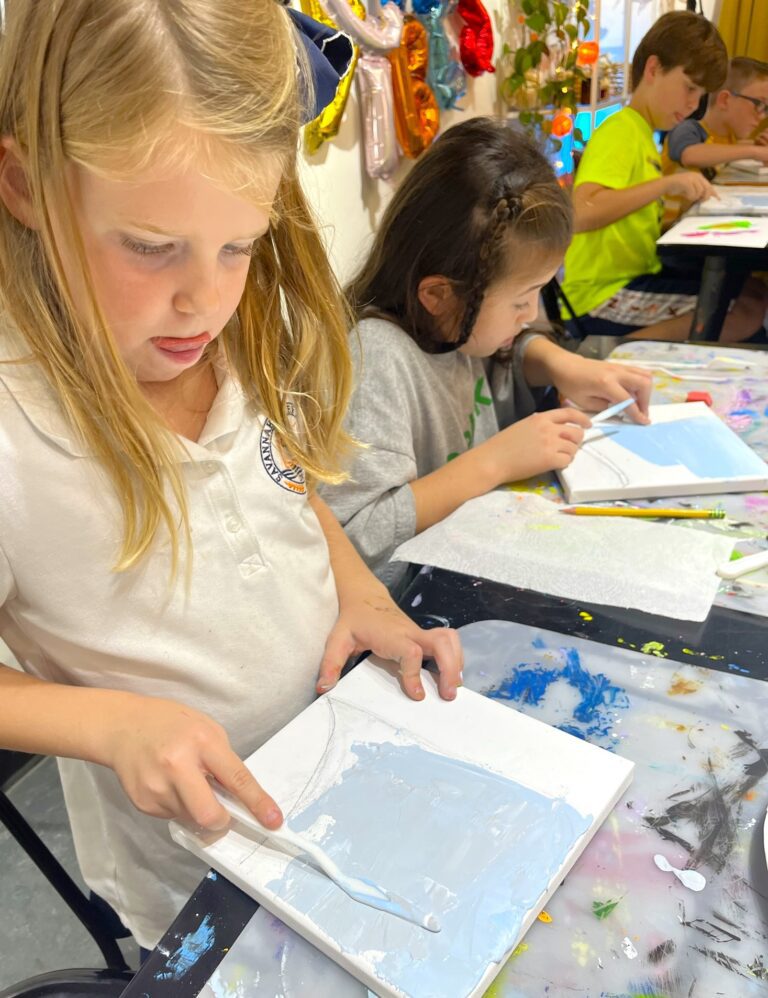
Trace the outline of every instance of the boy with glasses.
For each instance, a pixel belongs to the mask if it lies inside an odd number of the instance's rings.
[[[711,180],[718,166],[740,159],[756,159],[768,165],[768,63],[745,57],[731,59],[728,75],[722,88],[710,95],[706,113],[700,121],[686,120],[671,131],[666,140],[662,160],[665,173],[674,173],[679,169],[700,171]]]

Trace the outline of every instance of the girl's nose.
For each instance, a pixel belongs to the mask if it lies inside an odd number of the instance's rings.
[[[205,317],[215,314],[220,306],[220,295],[214,270],[200,267],[189,271],[174,297],[174,306],[179,312]]]

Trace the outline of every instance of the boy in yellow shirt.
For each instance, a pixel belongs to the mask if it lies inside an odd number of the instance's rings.
[[[712,187],[698,170],[663,176],[654,130],[668,131],[692,114],[704,94],[718,90],[726,79],[728,60],[725,46],[715,27],[702,16],[684,10],[663,15],[644,36],[635,53],[632,66],[632,97],[629,105],[603,122],[588,142],[577,172],[573,194],[576,234],[566,255],[564,291],[579,320],[579,329],[590,334],[673,340],[687,339],[700,285],[699,273],[663,270],[655,245],[661,233],[662,198],[675,194],[693,202],[713,195]],[[765,311],[764,296],[747,294],[736,299],[723,325],[721,340],[743,340],[754,334],[762,324]],[[740,291],[741,277],[730,290],[733,298]],[[576,333],[574,321],[566,323]]]
[[[716,167],[743,158],[758,159],[768,166],[768,63],[745,57],[737,57],[731,60],[727,78],[722,88],[709,96],[707,111],[700,121],[686,120],[672,130],[665,141],[662,159],[664,174],[672,173],[681,167],[687,170],[698,169],[712,180]],[[762,122],[765,127],[756,134]]]

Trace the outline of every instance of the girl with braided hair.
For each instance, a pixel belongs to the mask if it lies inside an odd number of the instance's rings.
[[[569,465],[591,420],[581,410],[594,411],[632,396],[637,401],[626,412],[638,422],[645,422],[652,377],[641,370],[580,357],[558,346],[551,334],[526,329],[537,314],[539,291],[558,271],[571,236],[571,205],[544,157],[518,133],[482,117],[451,127],[414,166],[388,206],[367,259],[346,292],[357,323],[350,340],[356,371],[356,385],[347,419],[346,430],[368,446],[357,454],[350,481],[322,492],[366,561],[391,588],[400,581],[405,566],[387,561],[398,544],[445,517],[465,501],[505,483]],[[575,406],[539,412],[547,386],[552,386]]]

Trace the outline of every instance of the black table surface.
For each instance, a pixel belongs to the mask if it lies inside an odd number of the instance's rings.
[[[706,667],[743,674],[768,681],[768,618],[714,606],[703,623],[675,620],[628,609],[615,608],[559,598],[439,569],[426,569],[416,576],[401,601],[404,610],[423,627],[456,626],[495,618],[517,622],[618,647],[640,649],[650,641],[662,643],[670,660],[704,664],[698,654],[706,654]],[[198,994],[259,905],[220,875],[215,880],[205,877],[161,942],[160,949],[155,949],[123,994],[123,998],[189,998]],[[197,930],[203,913],[209,914],[215,928],[215,945],[190,968],[182,982],[166,974],[168,952],[173,953],[188,934]]]

